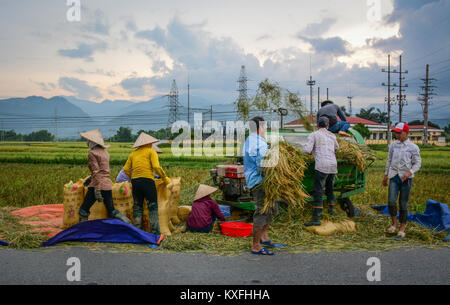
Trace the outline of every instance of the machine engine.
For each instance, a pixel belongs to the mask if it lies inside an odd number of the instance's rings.
[[[238,164],[236,165],[217,165],[215,169],[210,169],[210,175],[213,179],[215,185],[219,187],[222,192],[224,201],[245,202],[252,201],[250,190],[247,188],[244,173],[244,169],[243,165]]]

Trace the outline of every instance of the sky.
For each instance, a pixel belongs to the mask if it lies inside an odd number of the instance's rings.
[[[426,64],[430,64],[430,76],[437,78],[436,103],[448,103],[450,94],[450,0],[421,1],[417,0],[324,0],[308,1],[286,0],[273,1],[261,0],[136,0],[130,1],[108,0],[80,0],[80,21],[69,21],[67,16],[72,0],[0,0],[0,98],[12,97],[69,95],[97,102],[105,99],[145,101],[168,93],[173,79],[177,82],[180,93],[186,93],[188,78],[192,94],[210,100],[212,104],[231,103],[237,98],[238,80],[241,65],[245,65],[249,81],[248,86],[250,95],[254,94],[258,83],[266,78],[277,82],[283,87],[296,92],[309,102],[309,88],[305,85],[310,73],[317,84],[314,89],[314,105],[317,100],[317,86],[321,87],[322,95],[329,87],[330,97],[344,106],[349,95],[353,96],[354,107],[362,107],[375,103],[383,103],[388,90],[380,84],[387,81],[387,74],[380,71],[387,66],[387,55],[391,54],[393,69],[397,69],[399,55],[403,53],[403,69],[408,71],[405,82],[409,85],[406,92],[408,101],[416,104]],[[397,82],[398,74],[393,74],[393,82]]]

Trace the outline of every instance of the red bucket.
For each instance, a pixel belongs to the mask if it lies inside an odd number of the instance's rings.
[[[252,235],[253,225],[253,224],[244,223],[238,222],[227,222],[221,224],[222,234],[227,236],[234,237],[247,237]]]

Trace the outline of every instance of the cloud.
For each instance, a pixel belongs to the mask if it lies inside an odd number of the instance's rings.
[[[62,49],[58,50],[58,54],[65,57],[74,58],[79,58],[84,59],[87,61],[93,61],[92,55],[97,51],[103,51],[105,50],[107,46],[105,42],[101,42],[93,44],[80,43],[76,48],[72,49]]]
[[[153,41],[159,45],[164,46],[166,42],[166,36],[165,32],[162,28],[158,27],[156,27],[152,30],[148,30],[142,31],[137,32],[136,35],[137,38],[141,38]]]
[[[88,19],[93,18],[94,20],[87,23],[81,27],[86,31],[91,32],[102,35],[108,35],[110,30],[110,26],[105,15],[100,9],[96,9],[93,14],[88,14]],[[83,16],[85,15],[84,13]]]
[[[71,77],[60,77],[58,83],[61,88],[67,91],[74,93],[78,98],[83,99],[98,99],[103,98],[97,87],[89,85],[86,81]]]
[[[322,22],[316,23],[311,23],[306,26],[305,29],[300,32],[299,35],[303,36],[316,37],[320,36],[325,33],[330,29],[332,25],[336,23],[337,20],[334,18],[326,18],[321,21]]]
[[[349,47],[349,43],[339,37],[323,38],[309,38],[302,36],[298,36],[298,38],[311,44],[315,52],[322,53],[327,53],[335,55],[343,55],[351,53]]]
[[[121,87],[126,90],[131,97],[137,97],[146,95],[145,88],[151,84],[151,79],[146,77],[130,77],[126,79],[125,79],[120,82]]]

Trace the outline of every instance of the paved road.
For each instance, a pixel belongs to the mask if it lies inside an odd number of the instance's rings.
[[[231,257],[202,254],[171,254],[154,252],[147,254],[113,253],[109,251],[93,251],[86,248],[73,247],[31,251],[23,251],[0,248],[0,284],[171,284],[247,284],[251,285],[260,284],[370,284],[367,279],[368,266],[366,261],[371,257],[380,258],[381,268],[381,284],[450,284],[450,248],[443,248],[435,250],[417,248],[396,250],[381,252],[303,253],[298,254],[278,253],[272,257],[260,257],[249,254]],[[80,259],[81,267],[81,282],[68,282],[66,275],[69,268],[66,264],[69,257],[76,257]]]

